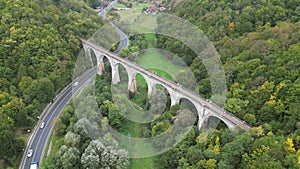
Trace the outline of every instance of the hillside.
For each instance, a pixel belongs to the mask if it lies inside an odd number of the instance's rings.
[[[103,24],[100,18],[93,12],[88,3],[78,0],[21,0],[0,0],[0,18],[1,22],[0,29],[0,101],[0,168],[11,166],[17,169],[25,144],[26,138],[28,137],[27,130],[31,130],[34,126],[38,119],[37,118],[45,107],[58,92],[71,81],[75,59],[78,55],[81,47],[79,37],[88,37]]]
[[[278,1],[274,0],[262,1],[243,1],[231,0],[215,1],[211,0],[197,1],[187,0],[180,3],[175,3],[171,13],[188,20],[202,29],[214,44],[221,58],[225,72],[228,92],[225,108],[250,124],[255,127],[252,131],[238,136],[233,136],[222,129],[216,132],[209,138],[194,133],[182,143],[168,153],[161,155],[161,159],[157,162],[161,168],[299,168],[300,162],[300,122],[299,110],[300,106],[300,80],[299,76],[300,66],[300,34],[299,9],[300,1]],[[185,45],[178,43],[173,43],[177,40],[163,36],[158,36],[158,41],[156,45],[177,54],[189,64],[198,81],[199,92],[207,98],[211,97],[209,80],[204,66],[198,57],[189,58],[185,53],[192,53]],[[207,139],[203,146],[203,139]],[[175,2],[171,1],[169,5]]]

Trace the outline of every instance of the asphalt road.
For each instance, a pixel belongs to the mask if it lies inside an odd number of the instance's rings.
[[[112,25],[118,33],[120,38],[120,42],[118,48],[115,50],[116,51],[114,52],[119,54],[122,49],[127,47],[129,44],[129,40],[126,34],[123,32],[117,27],[113,24]]]
[[[117,0],[112,1],[106,8],[104,8],[100,13],[99,11],[98,15],[101,16],[104,20],[106,17],[107,12],[115,6],[117,2]]]
[[[54,119],[59,116],[60,113],[63,109],[68,103],[72,97],[74,93],[75,93],[82,87],[87,84],[89,80],[92,76],[96,74],[96,68],[93,68],[87,71],[74,81],[73,81],[72,85],[77,80],[78,84],[75,88],[74,86],[70,85],[63,90],[56,98],[45,114],[43,118],[42,116],[40,122],[36,127],[35,130],[34,130],[22,160],[22,164],[20,166],[21,169],[29,169],[30,167],[31,162],[36,161],[38,161],[40,165],[41,164],[44,156],[46,145],[54,125]],[[34,150],[32,157],[27,157],[27,152],[30,148]],[[41,130],[40,126],[43,121],[45,122],[45,127]]]

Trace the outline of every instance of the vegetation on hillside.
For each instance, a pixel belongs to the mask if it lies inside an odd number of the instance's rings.
[[[299,40],[300,29],[299,16],[296,12],[298,1],[281,2],[273,0],[269,1],[208,1],[184,1],[176,5],[173,9],[174,14],[190,21],[202,29],[215,45],[220,56],[225,71],[228,90],[225,108],[250,124],[255,127],[248,132],[229,131],[223,123],[213,133],[199,132],[195,126],[183,141],[170,150],[160,155],[142,160],[131,159],[130,167],[134,168],[147,164],[152,168],[183,168],[203,168],[207,169],[218,168],[299,168],[300,162],[300,136],[300,119],[298,111],[300,107],[299,74],[300,47]],[[155,136],[168,130],[174,124],[174,120],[179,113],[185,111],[182,106],[177,105],[164,110],[163,114],[151,123],[142,126],[124,119],[116,110],[115,105],[110,101],[111,97],[107,92],[107,86],[97,86],[97,99],[101,111],[107,118],[109,124],[125,134],[131,132],[137,137],[148,137]],[[210,80],[202,61],[189,49],[183,44],[170,37],[157,35],[153,47],[161,48],[176,54],[190,67],[198,83],[199,93],[206,98],[211,98]],[[137,60],[137,54],[131,54],[148,46],[146,35],[138,35],[131,38],[131,45],[121,53],[132,60]],[[173,141],[171,136],[170,139],[156,142],[153,147],[161,147]],[[144,100],[140,100],[139,104],[145,104]],[[108,69],[106,76],[111,76]],[[280,9],[281,13],[273,9]]]
[[[229,131],[224,124],[211,133],[199,132],[195,125],[184,140],[167,152],[141,161],[154,168],[186,169],[199,168],[209,169],[216,168],[300,168],[300,79],[299,75],[300,69],[300,0],[283,1],[277,0],[219,0],[184,1],[170,1],[168,5],[172,5],[172,14],[188,20],[205,32],[215,46],[220,56],[226,76],[227,91],[226,109],[255,127],[248,132]],[[0,30],[0,106],[0,163],[5,160],[4,166],[17,168],[24,146],[24,138],[17,135],[20,130],[24,132],[33,127],[43,109],[59,90],[70,82],[74,63],[80,49],[79,37],[88,37],[104,23],[89,7],[97,7],[97,1],[65,0],[17,0],[0,0],[1,21]],[[113,102],[111,90],[111,69],[106,66],[106,72],[102,77],[97,76],[95,84],[96,101],[103,117],[93,107],[85,106],[93,102],[90,97],[76,100],[74,106],[67,106],[60,118],[55,121],[54,148],[42,167],[47,168],[115,168],[145,166],[136,159],[128,159],[127,152],[116,147],[104,147],[109,142],[126,145],[129,141],[121,140],[113,140],[107,131],[108,124],[125,135],[129,133],[136,137],[149,137],[158,135],[170,129],[182,112],[195,111],[192,106],[184,107],[184,103],[170,107],[160,104],[162,115],[150,123],[142,124],[132,122],[122,116]],[[130,37],[131,45],[120,54],[132,60],[137,60],[139,53],[131,54],[153,46],[174,53],[189,66],[197,81],[199,92],[203,97],[210,98],[212,94],[208,74],[201,60],[187,46],[170,37],[159,35],[151,38],[154,43],[149,44],[149,35],[140,34]],[[136,96],[141,96],[145,99],[135,98],[136,105],[148,109],[153,103],[147,99],[145,86],[141,86]],[[88,131],[99,132],[90,124],[95,124],[104,131],[105,138],[92,138]],[[150,145],[158,148],[175,141],[173,136]],[[82,93],[93,94],[92,87],[87,87]],[[122,82],[127,83],[127,79],[122,78],[126,74],[120,70]],[[158,89],[156,99],[166,91]],[[128,95],[118,95],[122,99],[127,99]],[[151,109],[156,116],[158,110]],[[127,91],[127,85],[117,87],[124,87]],[[129,106],[123,109],[130,110]],[[170,104],[169,99],[165,104]],[[184,118],[180,122],[185,123]]]
[[[17,168],[20,161],[22,150],[25,146],[25,141],[16,135],[17,131],[21,130],[21,134],[26,134],[27,129],[32,129],[36,122],[37,118],[45,107],[57,93],[71,81],[75,59],[77,57],[81,47],[79,37],[88,37],[98,28],[103,24],[102,20],[90,9],[89,5],[79,0],[74,0],[70,1],[66,0],[21,0],[0,0],[0,18],[1,22],[0,29],[0,96],[1,103],[0,108],[0,159],[5,160],[5,167],[10,166]]]
[[[224,129],[215,132],[210,138],[206,138],[204,134],[195,134],[187,139],[175,148],[165,154],[159,155],[161,160],[157,160],[158,168],[299,168],[300,162],[300,122],[299,110],[300,106],[299,74],[300,68],[299,62],[300,58],[300,34],[299,9],[300,1],[278,1],[274,0],[262,1],[234,1],[230,0],[216,1],[209,0],[205,1],[184,1],[174,6],[173,13],[188,20],[202,29],[215,45],[221,58],[225,72],[228,90],[225,108],[250,124],[255,127],[252,131],[235,136]],[[210,81],[201,60],[193,54],[186,55],[193,52],[181,43],[176,43],[175,39],[163,36],[158,36],[157,46],[178,54],[190,67],[198,81],[199,91],[204,97],[210,98]]]
[[[96,81],[95,88],[97,92],[96,100],[98,100],[101,111],[106,116],[104,117],[97,111],[98,109],[93,106],[93,90],[94,85],[89,85],[77,94],[73,100],[64,110],[61,115],[56,121],[55,128],[53,134],[52,147],[50,147],[51,155],[46,158],[45,162],[43,162],[42,168],[51,169],[63,168],[70,169],[93,168],[93,169],[104,168],[119,168],[117,169],[125,168],[129,165],[128,154],[124,149],[120,149],[118,145],[120,144],[119,140],[112,137],[109,128],[108,123],[115,128],[119,128],[122,121],[121,116],[117,111],[116,107],[111,102],[111,94],[108,87],[111,79],[109,76],[97,76]]]

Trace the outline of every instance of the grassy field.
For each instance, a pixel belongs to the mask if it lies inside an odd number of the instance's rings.
[[[131,101],[133,101],[135,103],[139,103],[145,98],[149,96],[147,96],[147,92],[146,88],[148,87],[146,82],[142,75],[138,74],[137,73],[136,78],[138,90],[138,92],[144,92],[138,95],[140,96],[132,98]],[[175,81],[173,77],[168,73],[160,69],[152,68],[148,68],[150,71],[155,72],[159,75],[169,80],[174,81]],[[139,91],[140,88],[144,89],[142,90],[144,91]]]
[[[135,158],[131,159],[131,169],[152,169],[154,168],[154,164],[153,161],[155,158],[156,157],[153,157],[149,158]]]
[[[139,32],[153,32],[157,25],[156,22],[156,16],[150,15],[141,14],[144,7],[150,7],[153,5],[149,3],[133,3],[132,9],[128,10],[115,11],[120,17],[121,21],[126,22],[124,23],[130,24],[130,27],[134,30],[138,31]],[[116,8],[117,7],[121,8],[126,6],[123,4],[117,4]]]
[[[141,13],[141,11],[139,10],[135,10],[131,9],[133,10],[129,10],[115,11],[120,17],[121,19],[121,21],[128,23],[132,23],[137,16],[137,14]]]
[[[116,11],[117,14],[120,15],[120,19],[121,21],[126,23],[129,24],[129,28],[136,31],[140,33],[153,33],[156,27],[157,27],[156,20],[156,16],[140,14],[140,11],[136,10],[124,10],[122,11]]]
[[[155,34],[151,33],[147,33],[145,34],[147,42],[150,47],[153,46],[153,41],[154,41],[156,37],[155,38]]]
[[[173,77],[168,73],[160,69],[152,68],[147,68],[153,72],[155,72],[159,75],[166,78],[167,79],[173,81],[175,81]],[[142,75],[138,74],[136,76],[137,86],[139,87],[146,88],[147,86],[147,84],[145,80]],[[146,90],[145,92],[147,92]]]
[[[130,133],[130,137],[142,138],[143,133],[147,128],[147,124],[137,123],[132,122],[130,121],[126,121],[123,127],[122,126],[123,130],[121,131],[120,132],[126,136],[128,136],[128,133]],[[154,157],[146,158],[131,158],[130,161],[130,168],[133,169],[153,169],[154,167],[154,160],[156,159],[155,155]],[[137,145],[135,144],[131,144],[128,138],[123,137],[121,143],[123,147],[134,146],[132,147],[131,148],[132,152],[131,150],[130,154],[138,152],[139,153],[141,153],[141,151],[145,151],[147,152],[151,151],[151,145],[146,144],[141,144]]]
[[[146,33],[150,32],[154,32],[154,31],[157,27],[156,16],[150,15],[140,14],[142,15],[140,15],[134,19],[134,20],[130,26],[130,28],[138,32]]]
[[[144,27],[140,25],[135,24],[131,24],[129,27],[133,30],[137,31],[139,33],[153,33],[154,31],[153,30],[146,27]]]
[[[171,75],[164,71],[160,69],[150,68],[149,69],[154,72],[155,72],[159,75],[166,78],[167,79],[173,81],[175,81],[173,77]]]
[[[123,3],[131,3],[132,4],[132,8],[139,9],[143,9],[145,7],[150,7],[153,5],[150,3],[144,2],[140,2],[128,0],[122,0]],[[116,3],[119,4],[121,3]]]
[[[143,67],[155,70],[160,70],[165,72],[169,74],[175,79],[175,75],[182,70],[185,70],[185,68],[181,67],[175,65],[160,53],[159,50],[152,48],[150,48],[146,50],[146,51],[140,58],[139,56],[137,63]],[[159,73],[158,71],[157,73]]]
[[[135,2],[137,3],[133,3],[132,8],[136,9],[140,9],[140,10],[146,7],[150,7],[153,5],[149,3],[141,3]]]
[[[114,6],[117,8],[127,8],[126,5],[119,3],[118,3]]]

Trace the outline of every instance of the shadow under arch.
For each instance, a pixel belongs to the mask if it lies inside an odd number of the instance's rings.
[[[159,84],[155,84],[152,88],[149,98],[150,105],[149,110],[149,112],[155,115],[163,114],[165,112],[170,110],[171,106],[171,99],[170,94],[166,88],[163,85]]]
[[[203,126],[201,126],[201,130],[214,128],[218,130],[221,129],[226,128],[231,129],[231,126],[218,117],[213,115],[209,115],[211,116],[207,116],[203,119],[202,119],[204,123],[203,122]]]
[[[124,85],[128,85],[128,81],[129,77],[128,78],[128,73],[125,66],[121,63],[117,63],[113,66],[116,66],[119,74],[119,78],[120,80],[118,84],[117,85],[121,84]]]
[[[192,103],[189,99],[185,98],[180,98],[179,103],[179,104],[181,108],[182,109],[186,109],[192,112],[194,116],[195,117],[199,118],[198,115],[198,111],[196,107],[193,102]],[[195,121],[195,125],[197,125],[197,121]]]
[[[142,73],[136,72],[133,76],[132,83],[130,87],[129,85],[129,97],[132,103],[133,102],[136,106],[136,107],[143,111],[149,110],[148,109],[149,104],[148,101],[148,83]]]
[[[98,65],[97,57],[93,49],[92,48],[88,48],[86,52],[85,56],[88,57],[88,58],[90,61],[92,67],[93,67]]]

